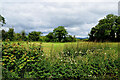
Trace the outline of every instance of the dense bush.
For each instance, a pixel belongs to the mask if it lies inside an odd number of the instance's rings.
[[[21,78],[25,76],[23,75],[27,72],[28,74],[37,72],[34,70],[36,69],[35,64],[37,64],[40,60],[41,59],[44,57],[43,54],[43,52],[41,48],[41,44],[39,47],[37,47],[33,45],[26,44],[26,47],[20,43],[15,43],[17,44],[13,43],[15,44],[7,43],[6,42],[2,44],[3,48],[2,46],[2,50],[3,66],[3,70],[4,68],[3,73],[3,78],[6,77],[19,77]],[[13,75],[14,74],[16,75]]]

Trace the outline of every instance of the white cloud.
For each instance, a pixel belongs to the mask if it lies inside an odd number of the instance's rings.
[[[1,2],[118,2],[120,0],[1,0]]]
[[[41,31],[46,34],[50,32],[56,27],[61,26],[65,26],[68,32],[73,35],[80,36],[87,36],[91,28],[97,24],[99,19],[103,18],[105,16],[110,13],[115,14],[117,14],[117,2],[119,1],[115,0],[114,2],[111,0],[105,0],[107,1],[99,0],[97,1],[93,0],[87,1],[89,0],[84,1],[80,0],[81,1],[76,2],[72,0],[68,2],[66,0],[65,2],[62,0],[62,3],[60,0],[58,1],[56,0],[52,2],[46,1],[42,2],[39,0],[30,0],[22,1],[24,0],[19,1],[13,0],[2,0],[3,4],[2,5],[2,14],[5,18],[6,20],[7,26],[12,25],[10,26],[14,26],[16,32],[20,32],[21,30],[25,30],[26,32],[35,31],[33,30],[40,31]],[[51,1],[53,0],[49,0]]]

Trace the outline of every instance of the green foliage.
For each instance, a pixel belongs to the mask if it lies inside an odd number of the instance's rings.
[[[9,28],[9,31],[8,32],[4,30],[2,30],[2,40],[4,41],[8,39],[11,41],[35,41],[50,42],[75,42],[76,40],[75,35],[73,38],[71,35],[67,35],[67,32],[65,28],[63,27],[65,26],[59,26],[59,27],[54,29],[53,32],[51,32],[45,36],[41,36],[42,32],[39,32],[33,31],[28,34],[28,35],[27,37],[24,30],[22,31],[20,32],[22,33],[15,33],[13,28]]]
[[[56,36],[54,37],[58,39],[58,42],[62,42],[60,41],[65,38],[68,33],[67,32],[65,28],[63,27],[65,26],[59,26],[53,30],[53,34]]]
[[[28,40],[27,39],[24,29],[21,33],[21,39],[24,41]]]
[[[120,31],[119,22],[120,17],[112,14],[108,14],[104,19],[101,19],[97,25],[91,29],[91,32],[89,34],[89,40],[92,41],[103,41],[101,42],[106,41],[120,41],[120,38],[119,40],[120,37],[119,35]]]
[[[14,39],[14,29],[13,28],[9,28],[8,32],[6,33],[7,35],[7,39],[9,39],[11,41],[15,40]]]
[[[53,32],[50,32],[50,33],[46,35],[46,41],[49,42],[53,42],[55,38],[55,34],[54,36]]]
[[[36,45],[32,43],[29,42],[25,43],[16,43],[6,42],[4,43],[3,44],[3,48],[2,52],[3,56],[3,78],[8,78],[6,79],[13,78],[41,78],[46,79],[44,78],[51,79],[53,78],[68,79],[107,79],[105,80],[112,79],[119,79],[118,74],[119,69],[118,68],[120,64],[117,58],[118,58],[118,52],[116,48],[116,45],[115,47],[111,44],[103,43],[105,44],[95,43],[89,43],[85,42],[85,43],[69,44],[64,46],[64,50],[62,51],[58,54],[50,53],[50,57],[48,53],[44,54],[40,45]]]
[[[52,31],[54,32],[50,32],[47,36],[46,34],[46,38],[45,41],[50,42],[75,42],[76,40],[75,35],[73,38],[71,35],[67,35],[68,33],[64,27],[65,26],[59,26]]]
[[[2,26],[7,23],[5,23],[5,18],[4,17],[0,15],[0,23]]]
[[[22,37],[20,33],[16,33],[15,35],[14,33],[14,40],[19,41],[23,40],[22,39]]]
[[[75,35],[73,38],[71,35],[67,35],[63,41],[66,42],[75,42],[76,40]]]
[[[38,47],[37,47],[33,45],[26,45],[29,47],[25,47],[20,43],[12,44],[8,42],[4,42],[6,43],[3,43],[2,51],[3,67],[4,68],[3,73],[3,78],[7,76],[9,77],[7,78],[11,77],[14,78],[14,77],[18,78],[19,76],[20,78],[24,77],[25,72],[28,72],[29,74],[33,71],[34,73],[36,69],[36,67],[35,67],[40,60],[38,59],[41,59],[45,56],[41,55],[43,54],[42,48],[41,50],[41,45]]]
[[[43,34],[40,32],[32,31],[32,32],[28,34],[28,37],[30,41],[38,41],[39,39],[40,34]]]

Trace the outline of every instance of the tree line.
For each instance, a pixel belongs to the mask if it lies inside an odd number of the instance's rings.
[[[99,20],[98,24],[94,27],[92,28],[89,34],[89,40],[91,41],[95,41],[99,42],[102,41],[100,42],[108,41],[115,42],[115,41],[119,42],[120,40],[120,16],[117,16],[112,14],[108,14],[105,18],[104,16],[104,19]]]
[[[52,31],[54,32],[50,32],[48,35],[44,36],[41,36],[42,32],[38,31],[40,32],[34,31],[30,32],[27,36],[24,30],[22,31],[20,32],[22,33],[15,33],[13,28],[9,28],[8,32],[7,30],[6,32],[3,28],[1,32],[0,30],[0,34],[2,34],[2,41],[8,40],[13,41],[38,41],[53,42],[72,42],[76,41],[75,35],[74,37],[70,35],[68,35],[68,33],[66,29],[65,30],[64,26],[59,26]],[[7,23],[5,23],[5,18],[4,17],[0,15],[0,25],[2,26]],[[0,37],[1,39],[1,35]]]
[[[54,32],[51,32],[45,36],[41,36],[42,32],[40,32],[34,31],[30,32],[27,36],[24,30],[22,31],[20,32],[22,33],[15,33],[13,28],[9,28],[9,30],[7,31],[3,30],[1,31],[2,33],[2,41],[8,40],[13,41],[36,41],[51,42],[72,42],[76,41],[75,35],[73,38],[70,34],[69,36],[68,33],[64,27],[65,26],[59,26],[52,31]]]
[[[7,39],[11,40],[9,41],[19,40],[28,41],[26,40],[31,41],[39,41],[54,42],[71,42],[76,41],[75,35],[74,37],[70,35],[68,35],[68,33],[64,27],[65,26],[59,26],[52,31],[54,32],[51,32],[45,36],[41,36],[42,32],[39,32],[33,31],[28,34],[28,36],[25,35],[25,31],[23,31],[20,33],[16,33],[15,34],[14,29],[10,28],[8,32],[7,32],[3,30],[2,31],[2,40],[5,41]],[[99,20],[98,24],[95,27],[91,28],[91,30],[89,34],[88,33],[89,39],[89,41],[94,41],[98,42],[102,41],[101,42],[107,41],[116,42],[114,41],[119,42],[120,40],[120,16],[118,16],[113,14],[109,14],[105,17],[104,18],[104,19]],[[0,22],[3,27],[3,24],[5,24],[5,21],[4,16],[3,18],[0,14]]]

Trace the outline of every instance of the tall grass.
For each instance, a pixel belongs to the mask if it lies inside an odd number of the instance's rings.
[[[32,52],[36,48],[31,48],[26,46],[29,46],[26,44],[29,44],[31,46],[39,47],[39,45],[43,45],[42,46],[43,51],[42,56],[44,55],[44,57],[38,59],[39,62],[36,65],[32,64],[30,65],[34,68],[36,69],[36,73],[32,71],[24,74],[24,78],[30,78],[34,77],[41,78],[70,78],[87,79],[117,79],[119,78],[118,74],[119,68],[119,54],[118,56],[119,50],[120,47],[119,47],[118,43],[104,43],[86,42],[68,43],[45,43],[31,42],[26,43],[24,42],[19,43],[23,45],[24,45],[23,50],[25,46],[28,51],[31,49]],[[14,42],[10,44],[14,44]],[[37,66],[35,67],[32,66]],[[15,74],[10,74],[13,75]],[[33,54],[35,53],[31,53]],[[46,50],[48,51],[45,51]],[[17,76],[16,77],[17,79]]]

